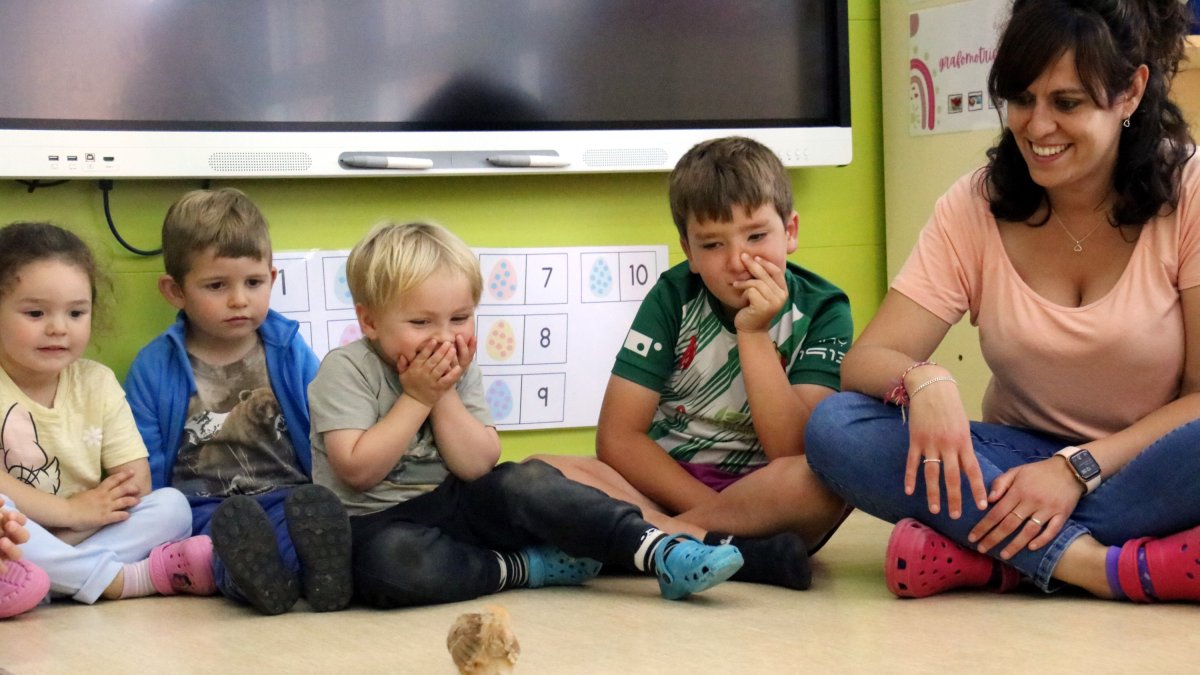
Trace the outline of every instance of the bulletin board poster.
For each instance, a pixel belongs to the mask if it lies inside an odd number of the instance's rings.
[[[910,135],[915,136],[974,130],[1000,130],[997,105],[987,94],[987,76],[995,56],[997,42],[1007,16],[1010,0],[968,0],[911,12],[909,16],[910,63],[909,68]]]
[[[477,360],[481,370],[486,403],[499,430],[539,429],[595,426],[611,368],[643,298],[668,266],[667,246],[632,246],[624,247],[504,248],[475,248],[485,283],[476,315]],[[279,274],[272,290],[271,308],[299,322],[301,334],[320,359],[329,351],[362,337],[344,270],[349,250],[276,251],[273,259]]]

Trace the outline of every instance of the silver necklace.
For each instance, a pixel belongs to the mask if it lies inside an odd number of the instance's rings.
[[[1084,236],[1081,238],[1076,238],[1066,226],[1058,215],[1056,211],[1051,210],[1051,214],[1056,222],[1074,243],[1072,250],[1076,253],[1081,253],[1084,249],[1083,242],[1089,238],[1104,225],[1103,221],[1096,226]]]

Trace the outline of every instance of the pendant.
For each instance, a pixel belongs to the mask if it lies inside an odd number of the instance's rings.
[[[1076,243],[1073,248],[1072,250],[1076,253],[1080,253],[1083,251],[1083,247],[1081,243]]]

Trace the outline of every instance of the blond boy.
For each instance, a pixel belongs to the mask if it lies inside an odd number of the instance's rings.
[[[358,594],[377,607],[396,607],[462,601],[510,588],[582,584],[597,573],[601,562],[629,566],[657,576],[663,597],[676,600],[724,581],[742,565],[741,553],[729,545],[710,546],[662,532],[643,520],[635,507],[567,479],[543,462],[497,464],[500,443],[484,401],[481,376],[476,362],[475,310],[482,283],[477,259],[462,241],[440,226],[422,223],[378,225],[355,246],[347,262],[347,277],[364,338],[329,352],[310,388],[314,479],[337,493],[350,513],[354,544],[354,578]]]

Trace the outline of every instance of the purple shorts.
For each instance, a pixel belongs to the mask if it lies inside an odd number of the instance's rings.
[[[708,464],[700,464],[681,461],[677,463],[691,475],[705,485],[718,492],[722,491],[739,480],[752,473],[755,469],[745,473],[734,473],[718,469]]]

